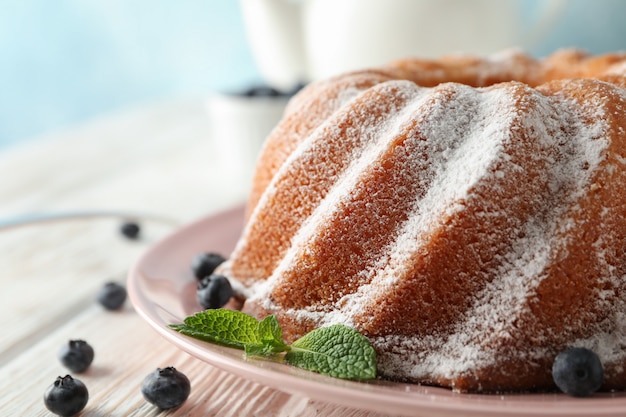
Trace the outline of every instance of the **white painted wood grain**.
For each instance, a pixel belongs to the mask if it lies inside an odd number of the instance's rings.
[[[95,361],[85,373],[75,375],[87,385],[91,399],[81,416],[283,416],[311,417],[315,416],[378,417],[382,415],[334,405],[280,392],[221,371],[184,353],[156,334],[133,310],[129,303],[120,312],[107,312],[94,302],[95,293],[107,280],[124,280],[128,268],[150,245],[173,230],[174,226],[155,222],[145,222],[144,238],[137,242],[120,239],[117,233],[119,219],[100,218],[88,220],[67,221],[0,230],[0,368],[0,416],[49,416],[43,404],[43,393],[56,377],[67,373],[56,357],[59,347],[70,339],[85,339],[95,348]],[[27,213],[55,213],[67,211],[111,210],[158,214],[182,224],[243,201],[246,194],[246,179],[227,177],[216,172],[220,161],[211,140],[201,101],[179,101],[162,103],[105,117],[74,129],[49,135],[22,147],[0,152],[0,221]],[[192,395],[180,409],[162,413],[142,399],[140,387],[143,377],[156,368],[173,365],[191,378]]]

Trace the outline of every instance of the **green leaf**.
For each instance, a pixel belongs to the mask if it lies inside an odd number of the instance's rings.
[[[259,324],[258,320],[253,317],[239,311],[224,309],[209,309],[184,319],[184,324],[171,324],[169,327],[181,333],[198,339],[231,347],[243,349],[248,345],[262,345],[257,329]]]
[[[340,324],[317,329],[312,331],[292,344],[291,349],[285,356],[285,360],[289,363],[296,366],[337,378],[361,380],[370,379],[376,377],[376,357],[374,349],[366,338],[355,330],[347,326]]]
[[[258,323],[257,334],[261,344],[247,345],[245,347],[246,355],[253,356],[261,356],[274,354],[284,352],[291,348],[282,340],[282,329],[275,316],[272,315],[268,316]]]
[[[314,330],[298,340],[291,347],[282,340],[282,330],[276,317],[271,315],[260,321],[242,312],[224,309],[210,309],[186,318],[183,324],[170,324],[169,327],[181,333],[201,340],[245,350],[246,355],[278,357],[278,353],[287,352],[284,358],[290,364],[337,378],[361,380],[374,378],[376,374],[376,363],[375,352],[367,339],[355,330],[344,325],[335,325]]]
[[[271,315],[264,318],[258,325],[258,336],[262,344],[263,345],[270,349],[267,353],[277,353],[286,351],[291,348],[282,340],[282,329],[278,321],[274,315]]]

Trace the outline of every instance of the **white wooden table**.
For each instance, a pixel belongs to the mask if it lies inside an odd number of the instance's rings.
[[[95,293],[107,281],[125,282],[127,270],[150,245],[185,223],[244,201],[246,193],[246,181],[219,173],[219,162],[201,100],[166,102],[120,112],[62,132],[55,133],[17,148],[0,151],[0,221],[33,213],[53,213],[118,211],[159,215],[169,221],[143,221],[142,237],[138,242],[121,238],[117,230],[122,221],[114,216],[40,223],[0,230],[0,416],[50,416],[43,403],[43,392],[57,377],[69,373],[57,359],[57,350],[70,339],[84,339],[95,348],[95,361],[85,373],[73,375],[83,381],[89,389],[90,399],[81,416],[155,416],[160,411],[144,401],[139,388],[143,378],[158,367],[174,366],[191,378],[191,395],[182,407],[162,414],[178,416],[330,416],[373,417],[379,414],[347,408],[277,391],[221,371],[184,353],[161,337],[136,314],[128,301],[121,311],[107,312],[94,301]]]

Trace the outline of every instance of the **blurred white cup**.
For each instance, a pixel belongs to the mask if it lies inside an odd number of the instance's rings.
[[[250,96],[222,93],[213,93],[206,101],[206,106],[209,117],[211,138],[215,147],[221,171],[232,179],[240,182],[244,186],[248,186],[251,180],[258,155],[266,138],[280,120],[289,98],[285,96]]]
[[[300,81],[316,80],[349,70],[380,65],[392,60],[411,56],[422,57],[433,57],[449,53],[465,53],[488,54],[509,47],[529,48],[542,37],[562,12],[566,0],[542,0],[531,22],[523,22],[521,10],[525,0],[241,0],[242,11],[251,47],[259,69],[268,83],[279,88],[288,88]]]

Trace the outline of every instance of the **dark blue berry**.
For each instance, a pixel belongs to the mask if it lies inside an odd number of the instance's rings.
[[[220,308],[226,304],[234,294],[230,283],[227,278],[221,275],[214,274],[204,278],[198,283],[197,294],[197,299],[200,305],[205,309],[215,309]]]
[[[256,86],[252,86],[242,91],[234,94],[237,95],[247,97],[276,97],[289,98],[297,93],[307,85],[303,82],[299,82],[291,88],[287,90],[282,91],[272,87],[268,86],[260,85]]]
[[[599,389],[603,382],[604,374],[602,365],[600,359],[593,351],[583,348],[569,348],[559,354],[555,359],[552,369],[553,379],[558,388],[565,393],[577,397],[584,397],[589,396]]]
[[[108,282],[101,288],[97,296],[97,299],[100,304],[108,310],[116,310],[122,307],[126,299],[127,295],[127,291],[122,285],[115,282]]]
[[[286,94],[290,95],[294,95],[296,94],[305,87],[306,87],[306,84],[302,82],[299,82]]]
[[[202,253],[197,255],[192,259],[191,266],[193,272],[196,278],[200,280],[212,274],[219,265],[225,261],[225,259],[222,255],[215,253]]]
[[[141,390],[144,398],[161,409],[170,409],[180,406],[188,397],[190,393],[190,381],[184,374],[178,371],[173,367],[168,367],[164,368],[158,368],[153,372],[147,375],[142,382]]]
[[[276,89],[272,87],[266,86],[254,86],[245,90],[242,95],[248,97],[277,97],[282,95],[282,93]]]
[[[44,394],[44,404],[48,410],[57,415],[67,417],[76,415],[84,408],[88,401],[89,396],[87,388],[80,380],[72,378],[69,374],[64,377],[59,376],[52,385],[48,387]]]
[[[134,240],[138,238],[141,230],[140,226],[137,223],[133,222],[124,222],[120,227],[120,233],[124,236],[129,239]]]
[[[91,364],[94,358],[94,350],[88,343],[82,340],[71,340],[62,346],[58,353],[58,356],[63,365],[72,371],[78,373],[85,371]]]

